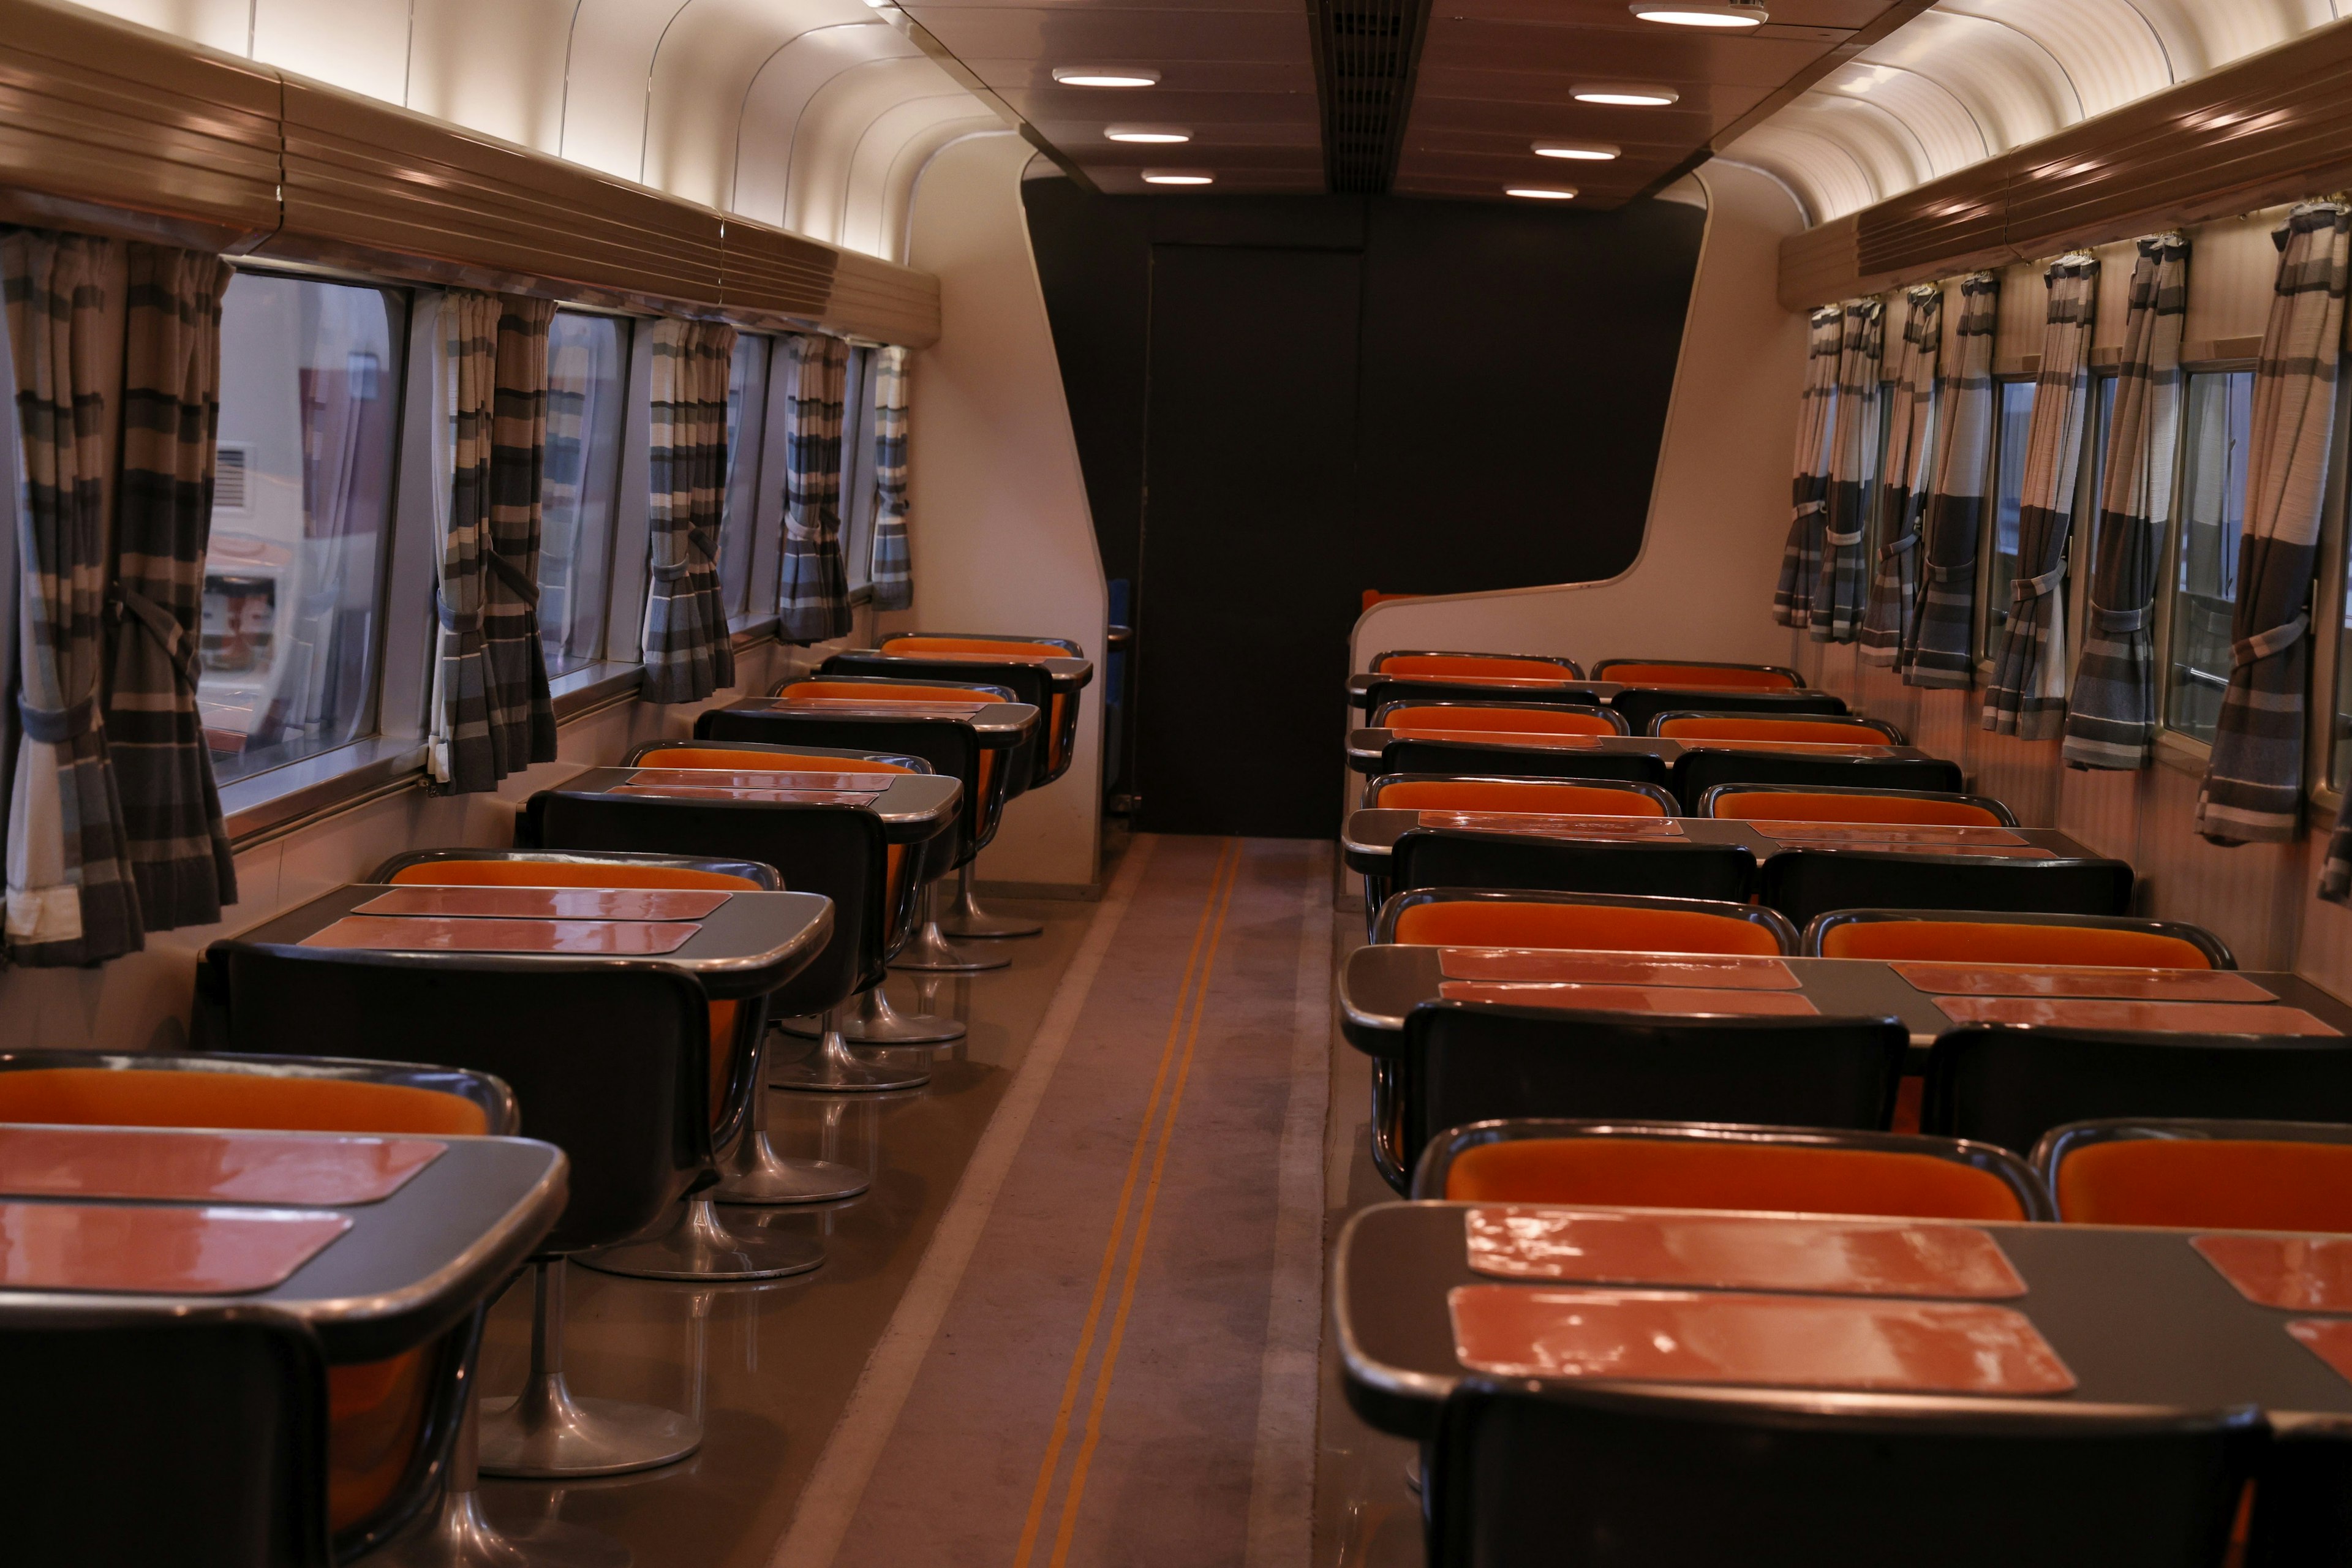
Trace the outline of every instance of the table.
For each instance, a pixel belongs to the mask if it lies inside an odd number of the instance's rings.
[[[1377,943],[1360,948],[1347,957],[1339,984],[1342,1032],[1351,1044],[1378,1060],[1401,1058],[1406,1015],[1422,1003],[1440,999],[1451,967],[1460,985],[1475,966],[1465,956],[1540,950],[1486,950]],[[1931,994],[1906,979],[1902,970],[1924,967],[1869,959],[1787,958],[1731,961],[1730,967],[1783,964],[1794,985],[1780,979],[1760,985],[1752,972],[1738,984],[1758,989],[1793,990],[1822,1016],[1895,1017],[1904,1023],[1912,1039],[1906,1072],[1920,1073],[1936,1037],[1959,1026]],[[2279,1003],[2311,1015],[2352,1038],[2352,1006],[2294,973],[2223,971],[2267,993]],[[1721,984],[1706,970],[1721,962],[1689,954],[1681,960],[1690,967],[1662,989],[1707,989]],[[1559,955],[1581,963],[1639,965],[1675,962],[1642,953],[1579,953]],[[1658,985],[1655,975],[1628,973],[1633,984]],[[1612,983],[1603,968],[1596,967],[1591,983]]]
[[[2286,1325],[2316,1316],[2313,1311],[2262,1307],[2245,1299],[2191,1244],[2200,1232],[2052,1224],[1988,1223],[1976,1227],[1990,1235],[2025,1286],[2024,1294],[1997,1303],[2023,1313],[2075,1380],[2071,1391],[2040,1395],[2031,1402],[2199,1409],[2255,1404],[2279,1422],[2314,1426],[2352,1438],[2352,1384],[2289,1335]],[[1369,1424],[1391,1434],[1424,1439],[1433,1436],[1439,1405],[1467,1369],[1456,1358],[1446,1296],[1455,1288],[1497,1282],[1469,1267],[1464,1213],[1481,1205],[1424,1202],[1379,1205],[1356,1215],[1342,1231],[1334,1255],[1334,1314],[1349,1403]],[[1643,1213],[1578,1205],[1577,1212],[1601,1215]],[[1841,1395],[1878,1403],[1907,1395]],[[1510,1289],[1575,1289],[1551,1281]],[[2008,1411],[2031,1406],[2004,1399]]]
[[[1039,786],[1061,775],[1073,756],[1079,710],[1077,695],[1093,679],[1093,663],[1081,657],[1045,653],[1042,644],[1038,655],[1024,657],[1011,654],[931,652],[888,654],[875,650],[859,650],[833,656],[821,667],[819,679],[829,676],[880,676],[911,680],[967,679],[1003,685],[1025,704],[1038,707],[1049,716],[1050,731],[1039,752],[1030,783]]]
[[[0,1182],[0,1201],[14,1208],[19,1219],[65,1236],[84,1226],[100,1235],[167,1226],[202,1235],[205,1218],[301,1211],[295,1223],[339,1232],[275,1286],[229,1295],[0,1287],[0,1330],[13,1310],[169,1313],[196,1305],[254,1302],[284,1310],[310,1322],[331,1363],[369,1363],[402,1353],[442,1335],[509,1279],[557,1219],[567,1199],[567,1161],[557,1147],[528,1139],[498,1137],[403,1139],[394,1142],[436,1143],[439,1152],[382,1198],[340,1204],[307,1202],[267,1209],[234,1206],[191,1183],[189,1200],[107,1198],[45,1193],[23,1196],[8,1189],[39,1184],[20,1179]],[[205,1136],[273,1145],[305,1137],[331,1145],[388,1142],[320,1134],[195,1134],[166,1130],[140,1130],[158,1139]],[[119,1265],[121,1259],[67,1256],[53,1266],[66,1270]],[[119,1142],[129,1129],[43,1129],[52,1138],[84,1131]]]
[[[786,983],[823,950],[833,931],[833,901],[816,893],[730,891],[722,904],[691,923],[696,929],[682,943],[667,951],[641,954],[691,972],[714,1001],[766,995]],[[391,884],[346,884],[238,934],[237,940],[254,943],[297,945],[350,915],[358,907],[393,891]],[[439,946],[381,950],[428,952],[497,951],[502,956],[571,961],[579,953]]]
[[[881,817],[887,844],[924,843],[953,826],[963,790],[961,782],[951,776],[937,773],[829,775],[815,768],[781,770],[785,776],[797,773],[856,780],[852,790],[767,791],[784,798],[763,800],[757,786],[740,796],[704,796],[687,774],[706,774],[714,788],[732,788],[722,781],[752,777],[749,771],[698,769],[662,769],[653,761],[644,765],[591,768],[549,792],[571,795],[654,794],[688,799],[740,799],[753,805],[856,805]],[[860,799],[789,798],[793,795],[864,796]]]
[[[1347,677],[1347,695],[1352,709],[1369,715],[1373,688],[1377,683],[1409,684],[1427,689],[1426,697],[1417,691],[1413,700],[1527,700],[1535,702],[1612,706],[1620,692],[1652,690],[1689,691],[1695,696],[1719,695],[1735,698],[1770,695],[1821,697],[1834,695],[1816,689],[1727,689],[1718,693],[1705,693],[1703,689],[1670,686],[1656,682],[1630,683],[1572,678],[1553,680],[1547,678],[1486,678],[1456,681],[1432,677],[1358,671]],[[1444,687],[1444,696],[1435,689]]]
[[[1399,731],[1382,727],[1353,729],[1347,738],[1347,758],[1351,770],[1372,777],[1382,773],[1382,753],[1391,740],[1425,740],[1472,744],[1538,747],[1543,750],[1602,755],[1655,757],[1666,769],[1684,755],[1696,751],[1748,751],[1832,758],[1860,757],[1896,760],[1935,760],[1932,754],[1912,745],[1709,741],[1687,742],[1656,736],[1532,736],[1511,731],[1479,732]]]

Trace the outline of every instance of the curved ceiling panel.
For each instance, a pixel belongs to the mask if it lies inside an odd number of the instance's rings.
[[[688,0],[580,0],[562,43],[567,100],[557,154],[625,179],[639,180],[643,174],[649,65],[664,33]]]
[[[784,227],[840,244],[848,212],[852,166],[869,129],[898,102],[957,93],[956,85],[936,64],[919,57],[874,59],[835,74],[807,105],[790,146],[775,150],[791,172]],[[878,236],[880,224],[866,226]]]
[[[1937,4],[1833,69],[1777,112],[1720,149],[1724,156],[1770,171],[1805,196],[1817,224],[1973,164],[2289,39],[2352,11],[2352,0],[1937,0]]]
[[[872,254],[892,257],[894,237],[888,219],[893,173],[913,145],[928,149],[937,144],[939,126],[961,122],[970,119],[970,99],[950,82],[942,83],[948,89],[931,98],[900,98],[874,117],[857,137],[850,159],[840,224],[834,237],[835,243]]]
[[[873,26],[873,13],[858,0],[802,0],[784,7],[769,0],[689,0],[667,28],[649,64],[644,181],[689,199],[724,208],[732,195],[737,132],[750,89],[761,67],[778,47],[817,27]]]
[[[878,59],[919,55],[918,47],[899,32],[875,20],[869,11],[862,21],[820,25],[795,33],[777,45],[761,63],[743,100],[731,209],[789,227],[787,194],[795,142],[810,103],[836,75]]]
[[[908,263],[910,239],[908,227],[918,184],[934,157],[954,142],[973,135],[1008,135],[1013,133],[994,115],[971,113],[969,104],[952,117],[935,120],[913,131],[894,153],[877,199],[885,224],[879,253],[888,259]]]

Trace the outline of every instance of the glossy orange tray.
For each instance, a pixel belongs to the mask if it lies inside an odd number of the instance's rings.
[[[813,770],[744,770],[719,768],[676,768],[642,767],[632,770],[626,784],[705,785],[741,788],[830,790],[880,793],[888,787],[889,778],[866,773]]]
[[[2219,1234],[2196,1236],[2190,1245],[2248,1300],[2268,1307],[2297,1310],[2352,1312],[2352,1238],[2320,1236],[2271,1236]]]
[[[1599,1284],[1876,1296],[1999,1300],[2024,1295],[2026,1287],[1990,1233],[1977,1226],[1951,1224],[1822,1220],[1728,1214],[1646,1214],[1521,1205],[1473,1207],[1464,1214],[1468,1262],[1473,1271],[1503,1278]]]
[[[1801,989],[1801,983],[1784,960],[1776,957],[1689,954],[1671,958],[1611,952],[1533,949],[1446,947],[1438,950],[1441,973],[1449,980],[1636,985],[1785,991]]]
[[[2342,1032],[2300,1008],[2282,1005],[2262,1005],[2217,1003],[2051,997],[1962,995],[1937,997],[1935,1005],[1957,1023],[1975,1022],[2142,1031],[2284,1036],[2340,1036]]]
[[[1420,674],[1377,672],[1370,672],[1370,679],[1412,683],[1434,682],[1514,689],[1549,689],[1563,688],[1591,688],[1594,682],[1562,674],[1559,677],[1425,673]]]
[[[466,917],[507,919],[625,921],[694,921],[707,917],[733,896],[725,890],[707,889],[614,889],[403,884],[352,908],[357,916]]]
[[[2009,846],[1993,844],[1927,843],[1891,839],[1846,838],[1835,839],[1775,839],[1785,848],[1837,852],[1845,851],[2011,859],[2060,858],[2053,851],[2030,845]]]
[[[1440,983],[1441,999],[1581,1010],[1613,1011],[1688,1016],[1815,1016],[1820,1009],[1798,992],[1753,989],[1711,989],[1687,986],[1487,982],[1446,980]]]
[[[1947,963],[1906,960],[1891,962],[1889,966],[1913,987],[1929,994],[2084,998],[2269,1004],[2276,1000],[2275,994],[2232,971]]]
[[[1836,843],[1853,841],[1901,844],[2024,846],[2028,841],[2011,828],[1985,826],[1874,824],[1747,819],[1747,825],[1768,837],[1784,842],[1816,841]]]
[[[979,702],[933,701],[890,701],[876,700],[825,698],[785,698],[774,700],[771,706],[779,710],[820,712],[852,716],[970,718],[996,704]]]
[[[669,798],[726,800],[768,804],[782,804],[869,806],[879,795],[879,791],[835,791],[831,790],[742,788],[698,784],[650,784],[629,783],[615,785],[604,792],[610,795]]]
[[[2313,1352],[2340,1376],[2352,1382],[2352,1321],[2338,1320],[2299,1320],[2286,1324],[2288,1334]]]
[[[1811,755],[1832,755],[1884,757],[1896,754],[1898,748],[1884,743],[1871,743],[1783,741],[1766,739],[1717,739],[1695,737],[1675,742],[1687,750],[1727,750],[1794,752]]]
[[[1421,810],[1417,814],[1420,827],[1506,832],[1525,835],[1581,838],[1680,839],[1685,837],[1682,825],[1675,819],[1662,817],[1573,816],[1554,814],[1452,810]]]
[[[1536,746],[1552,749],[1597,750],[1603,739],[1615,737],[1486,730],[1389,730],[1383,731],[1394,739],[1477,742],[1515,746]]]
[[[447,1149],[442,1141],[402,1137],[302,1135],[277,1132],[69,1126],[22,1125],[0,1128],[0,1194],[11,1195],[331,1205],[374,1203],[389,1196]]]
[[[321,948],[411,952],[459,952],[645,956],[672,953],[700,931],[700,924],[690,922],[532,921],[509,919],[415,918],[351,915],[301,940],[300,945]]]
[[[0,1203],[0,1288],[28,1290],[184,1295],[226,1295],[265,1290],[282,1283],[354,1224],[344,1215],[300,1210],[64,1203]]]
[[[1458,1359],[1465,1367],[1503,1376],[1616,1379],[1775,1387],[2011,1396],[2056,1394],[2072,1390],[2076,1380],[2027,1318],[2012,1309],[1981,1303],[1669,1291],[1549,1289],[1500,1284],[1456,1287],[1447,1296]]]

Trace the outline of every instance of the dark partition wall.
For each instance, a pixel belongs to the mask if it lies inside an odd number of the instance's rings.
[[[1365,592],[1444,593],[1608,578],[1637,555],[1704,216],[1696,207],[1652,201],[1609,212],[1362,197],[1104,197],[1059,178],[1030,181],[1024,194],[1108,576],[1131,580],[1139,655],[1131,777],[1144,829],[1320,837],[1336,829],[1345,640]]]

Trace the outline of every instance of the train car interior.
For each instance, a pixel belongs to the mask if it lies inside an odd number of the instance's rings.
[[[63,1568],[2318,1568],[2352,1559],[2352,0],[0,0],[0,1563]]]

